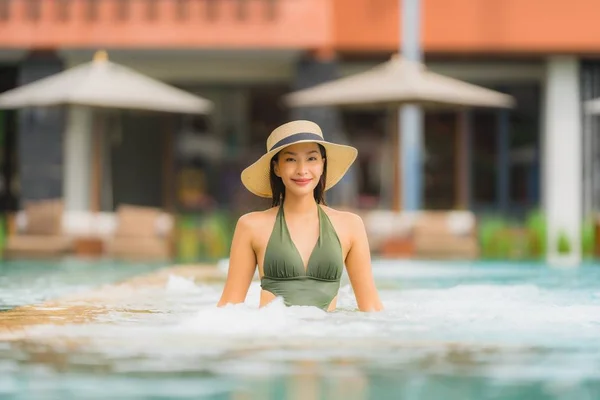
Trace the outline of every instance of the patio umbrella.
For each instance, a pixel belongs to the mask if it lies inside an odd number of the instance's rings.
[[[356,106],[378,106],[392,108],[397,108],[405,104],[418,104],[427,108],[453,108],[478,107],[511,108],[515,103],[511,96],[455,79],[431,72],[421,63],[409,61],[395,54],[390,60],[367,71],[321,84],[284,95],[284,102],[291,107],[341,106],[349,107]],[[396,197],[394,208],[399,209],[399,199]],[[462,128],[461,137],[467,135]],[[399,156],[394,161],[399,162]]]
[[[141,74],[129,68],[109,61],[106,51],[97,51],[92,62],[86,63],[0,94],[0,109],[12,109],[28,107],[67,105],[74,105],[101,108],[140,110],[193,114],[207,114],[212,111],[213,105],[211,101],[192,94]],[[94,162],[95,178],[92,183],[92,210],[97,211],[99,207],[101,172],[100,163],[102,152],[100,144],[102,132],[98,132],[106,124],[104,112],[94,112]]]
[[[109,61],[106,52],[100,51],[95,54],[93,61],[78,66],[0,94],[0,108],[17,108],[37,106],[51,106],[64,104],[114,108],[201,114],[209,113],[212,109],[212,105],[210,101],[146,76],[126,67]]]
[[[493,107],[508,108],[514,106],[512,97],[501,93],[428,71],[423,64],[408,61],[397,55],[390,60],[367,71],[321,84],[285,95],[284,100],[289,106],[296,107],[329,106],[361,106],[368,105],[399,106],[403,104],[421,104],[425,106],[482,107]]]

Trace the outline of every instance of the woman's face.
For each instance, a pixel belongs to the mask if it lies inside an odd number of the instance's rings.
[[[283,180],[287,195],[291,193],[297,196],[312,194],[318,184],[323,172],[325,161],[321,154],[318,144],[314,143],[301,143],[290,145],[279,152],[277,161],[275,162],[274,169],[275,174]]]

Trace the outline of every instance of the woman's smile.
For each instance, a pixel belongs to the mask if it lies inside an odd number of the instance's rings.
[[[312,179],[310,178],[295,178],[297,179],[292,179],[293,182],[300,186],[305,186],[311,183]]]

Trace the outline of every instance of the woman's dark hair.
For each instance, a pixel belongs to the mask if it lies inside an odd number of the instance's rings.
[[[274,165],[278,160],[279,152],[276,155],[272,157],[270,164],[270,171],[269,173],[270,185],[272,193],[272,207],[278,206],[282,205],[285,199],[285,187],[281,178],[276,175],[274,171]],[[318,144],[321,156],[324,160],[323,172],[318,184],[315,188],[313,193],[315,201],[319,204],[327,205],[324,198],[326,183],[327,166],[326,149],[320,144]]]

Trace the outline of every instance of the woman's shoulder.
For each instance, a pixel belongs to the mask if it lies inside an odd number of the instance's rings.
[[[356,213],[350,211],[344,210],[339,210],[326,206],[322,206],[322,208],[325,212],[329,218],[336,222],[345,228],[351,229],[355,229],[359,228],[363,226],[363,222],[361,217]]]
[[[259,211],[255,211],[244,214],[238,219],[238,226],[248,229],[261,229],[264,227],[263,225],[271,223],[272,226],[273,219],[276,215],[278,207],[274,207],[265,210]]]

